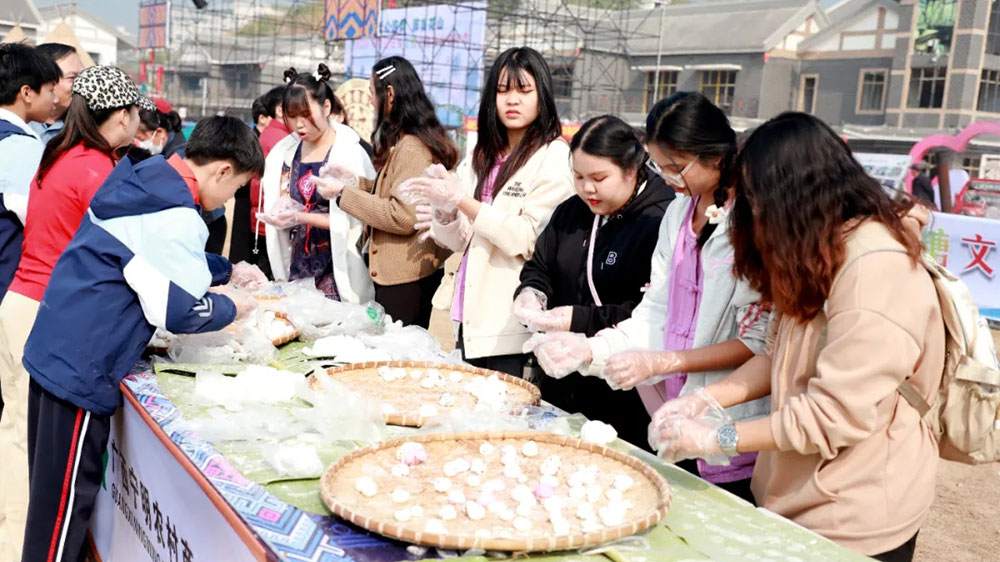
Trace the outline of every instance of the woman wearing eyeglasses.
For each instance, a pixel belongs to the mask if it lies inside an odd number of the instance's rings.
[[[602,377],[615,389],[637,388],[648,413],[652,416],[667,400],[689,394],[691,403],[708,400],[704,387],[726,376],[763,349],[769,315],[759,304],[759,295],[744,282],[738,282],[732,273],[733,255],[725,218],[731,198],[731,167],[737,151],[736,136],[723,112],[699,93],[678,93],[655,105],[647,145],[653,169],[679,194],[666,211],[652,259],[650,287],[629,318],[589,339],[583,334],[560,332],[537,335],[526,344],[526,350],[533,350],[545,372],[557,377],[576,371]],[[678,465],[753,503],[749,483],[756,457],[754,453],[717,459],[727,466],[711,466],[703,459]],[[770,411],[768,399],[760,399],[726,410],[730,417],[741,420],[764,416]]]

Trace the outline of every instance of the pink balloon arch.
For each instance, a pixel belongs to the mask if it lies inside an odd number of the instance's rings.
[[[909,153],[911,163],[921,162],[926,154],[933,149],[942,147],[950,149],[958,153],[964,152],[968,145],[975,137],[983,135],[992,135],[1000,137],[1000,122],[992,121],[979,121],[970,125],[955,135],[936,134],[928,136],[914,145]],[[905,185],[908,193],[912,193],[912,187],[913,175],[907,174]]]

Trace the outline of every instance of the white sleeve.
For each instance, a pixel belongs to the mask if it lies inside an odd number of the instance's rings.
[[[670,215],[669,210],[662,220],[657,243],[651,259],[651,278],[649,287],[640,302],[633,311],[631,317],[621,322],[617,326],[600,331],[589,340],[593,358],[588,374],[598,374],[602,372],[607,361],[614,354],[632,349],[662,350],[664,343],[664,332],[669,302],[670,271],[673,252],[672,238],[668,232],[670,228],[668,221]]]

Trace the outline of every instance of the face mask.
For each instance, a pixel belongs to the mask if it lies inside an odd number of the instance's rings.
[[[138,147],[150,152],[153,156],[162,153],[164,147],[161,145],[155,145],[151,139],[148,139],[144,141],[139,141],[137,145]]]

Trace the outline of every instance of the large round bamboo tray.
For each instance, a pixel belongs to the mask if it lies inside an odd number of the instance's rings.
[[[328,369],[327,374],[333,379],[344,384],[350,389],[394,406],[397,411],[383,414],[386,424],[399,426],[422,427],[432,416],[424,417],[419,414],[419,407],[426,403],[433,404],[441,413],[444,409],[438,406],[437,396],[444,390],[454,393],[456,403],[447,411],[457,411],[466,407],[470,412],[476,404],[476,399],[461,388],[463,383],[451,383],[443,388],[423,389],[416,380],[408,376],[404,379],[409,384],[399,385],[404,380],[385,383],[377,372],[378,367],[401,368],[426,370],[436,369],[442,372],[451,372],[455,371],[474,376],[485,377],[496,376],[507,385],[511,413],[517,413],[525,406],[540,405],[541,393],[536,386],[522,379],[499,372],[466,365],[456,365],[441,363],[409,361],[359,363]],[[318,384],[312,375],[309,382],[315,389]],[[392,393],[388,398],[386,392]]]
[[[375,533],[416,544],[448,549],[479,549],[518,552],[553,551],[584,548],[641,532],[657,524],[669,510],[672,492],[664,478],[651,467],[634,457],[574,438],[550,433],[527,431],[492,431],[449,434],[430,434],[392,440],[358,450],[330,465],[321,478],[321,493],[324,503],[334,514]],[[622,524],[584,533],[570,503],[565,517],[576,522],[570,533],[559,535],[554,532],[545,513],[531,513],[533,523],[543,523],[526,531],[496,533],[498,519],[491,513],[481,520],[473,522],[460,512],[458,518],[444,524],[463,527],[460,531],[450,530],[445,534],[425,531],[424,525],[429,518],[435,518],[443,497],[431,488],[433,480],[440,475],[444,461],[451,460],[488,441],[499,451],[504,444],[520,445],[530,440],[535,441],[541,450],[537,458],[541,459],[554,451],[571,455],[572,459],[563,463],[567,470],[580,464],[597,465],[603,474],[625,474],[634,479],[634,484],[625,494],[625,498],[635,503]],[[385,465],[396,463],[395,450],[406,441],[419,442],[427,448],[428,460],[413,467],[407,477],[378,476],[379,491],[372,497],[363,496],[353,488],[358,477],[387,470]],[[413,498],[419,498],[425,516],[399,523],[392,514],[401,505],[392,502],[390,491],[401,485],[414,490]],[[495,536],[477,536],[476,531],[486,528]],[[500,475],[494,470],[482,476],[484,481]]]

